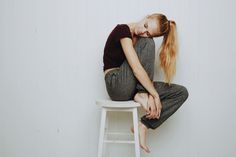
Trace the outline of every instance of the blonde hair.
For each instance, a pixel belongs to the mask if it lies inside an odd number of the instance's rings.
[[[176,72],[176,60],[178,52],[178,47],[177,34],[176,23],[173,21],[169,21],[166,17],[165,15],[157,13],[148,16],[148,18],[155,19],[157,22],[158,28],[161,28],[158,30],[158,34],[155,37],[163,36],[163,40],[161,45],[158,51],[159,51],[160,66],[162,69],[164,73],[164,79],[166,83],[170,84]]]

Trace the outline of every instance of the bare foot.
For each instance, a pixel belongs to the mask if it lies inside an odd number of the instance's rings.
[[[141,104],[142,107],[146,110],[147,110],[148,100],[148,93],[136,93],[136,95],[134,97],[134,101],[135,101]]]
[[[139,138],[140,146],[145,152],[150,153],[150,151],[148,147],[146,145],[146,139],[147,129],[145,125],[139,122],[139,127],[138,125],[139,131]],[[132,126],[131,131],[133,133],[134,133],[134,129]]]

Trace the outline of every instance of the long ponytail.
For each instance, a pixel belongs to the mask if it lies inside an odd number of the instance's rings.
[[[178,51],[177,33],[176,28],[176,23],[173,21],[168,21],[169,28],[167,33],[164,34],[162,43],[159,49],[160,53],[159,52],[160,66],[163,70],[166,84],[167,82],[170,86],[170,84],[176,72],[176,59]]]
[[[164,73],[164,81],[170,85],[176,72],[176,61],[178,50],[177,31],[176,27],[176,23],[173,21],[168,20],[166,16],[163,14],[159,13],[155,13],[151,15],[148,15],[148,18],[157,20],[156,21],[158,26],[157,36],[156,34],[154,37],[158,37],[163,36],[163,40],[161,45],[159,49],[159,54],[160,66],[162,69]]]

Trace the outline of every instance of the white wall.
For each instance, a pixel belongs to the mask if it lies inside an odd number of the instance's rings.
[[[180,0],[176,1],[156,0],[121,0],[117,1],[105,0],[98,1],[86,0],[37,0],[0,0],[0,157],[95,157],[97,152],[98,130],[100,121],[100,108],[95,105],[95,100],[108,97],[103,79],[102,64],[103,49],[107,36],[116,24],[137,21],[148,13],[161,12],[177,22],[180,47],[176,76],[174,82],[185,85],[189,91],[189,98],[181,108],[161,126],[155,130],[149,130],[148,141],[152,154],[146,154],[142,151],[142,156],[180,157],[211,157],[236,156],[236,138],[235,134],[236,130],[235,97],[236,92],[235,57],[236,46],[235,39],[235,1],[231,0],[222,1],[218,0],[199,1]],[[111,156],[130,156],[134,155],[132,146],[122,147],[112,145],[107,154]],[[117,113],[112,120],[120,125]],[[155,80],[161,80],[163,75],[157,74]],[[156,42],[157,49],[161,41],[161,37]],[[120,129],[131,126],[128,122]]]

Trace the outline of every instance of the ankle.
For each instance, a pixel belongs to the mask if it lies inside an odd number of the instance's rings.
[[[147,130],[149,129],[142,123],[139,123],[139,126],[146,131]]]
[[[137,92],[135,95],[135,97],[139,97],[143,98],[148,97],[148,93],[141,92]]]
[[[138,92],[139,95],[144,96],[148,96],[148,93],[144,92]]]

